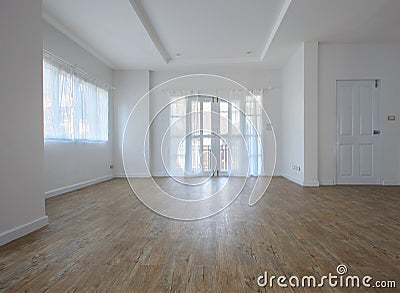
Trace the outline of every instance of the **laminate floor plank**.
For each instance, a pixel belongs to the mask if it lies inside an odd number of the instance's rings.
[[[275,282],[273,288],[259,288],[256,279],[266,271],[271,275],[300,276],[309,275],[317,277],[336,273],[336,268],[340,263],[348,267],[348,275],[369,275],[376,280],[394,280],[400,287],[400,187],[374,186],[346,186],[303,188],[281,177],[274,177],[267,192],[254,207],[248,206],[248,198],[254,179],[250,180],[236,200],[226,209],[214,216],[198,221],[179,221],[166,218],[155,213],[143,205],[133,194],[127,181],[123,179],[115,179],[46,200],[46,210],[50,223],[47,227],[0,247],[0,292],[127,292],[349,292],[356,289],[323,287],[319,288],[279,288]],[[201,187],[191,191],[189,187],[179,187],[180,198],[189,193],[191,199],[198,199],[203,197]],[[213,190],[224,184],[224,179],[214,179],[207,184],[207,190]],[[363,288],[358,292],[398,292],[394,289]],[[159,178],[160,186],[174,190],[173,182],[166,178]]]

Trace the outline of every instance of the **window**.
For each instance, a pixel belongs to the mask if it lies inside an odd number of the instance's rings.
[[[44,139],[49,140],[97,141],[102,142],[108,141],[108,107],[109,99],[107,90],[95,84],[72,70],[67,66],[60,63],[49,58],[44,58],[43,63],[43,97],[44,119]]]

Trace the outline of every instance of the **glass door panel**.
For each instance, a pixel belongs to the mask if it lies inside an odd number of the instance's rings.
[[[191,101],[187,109],[191,114],[189,120],[191,132],[189,136],[189,149],[187,149],[187,155],[191,158],[186,158],[186,161],[189,165],[187,169],[191,170],[190,175],[201,176],[221,176],[228,175],[231,165],[230,152],[228,146],[228,140],[232,131],[232,127],[229,122],[232,116],[232,107],[229,103],[214,97],[199,97]]]
[[[230,162],[228,144],[229,135],[231,131],[231,122],[230,124],[231,116],[231,106],[227,101],[219,100],[217,108],[219,115],[219,122],[218,126],[219,140],[218,148],[219,154],[219,172],[218,172],[220,176],[228,175],[230,168]]]

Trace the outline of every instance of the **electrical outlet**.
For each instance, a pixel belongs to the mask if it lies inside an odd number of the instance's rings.
[[[293,170],[298,171],[300,171],[300,166],[296,165],[293,165]]]
[[[298,171],[300,171],[300,166],[296,165],[293,165],[293,170]]]

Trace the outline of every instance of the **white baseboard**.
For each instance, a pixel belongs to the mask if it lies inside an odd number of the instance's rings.
[[[0,246],[26,235],[47,225],[48,225],[48,216],[44,216],[42,217],[30,222],[14,228],[1,233],[0,234]]]
[[[290,175],[286,174],[282,174],[281,176],[295,183],[304,187],[317,187],[321,184],[320,183],[319,181],[303,181],[299,180],[296,178]]]
[[[302,186],[307,187],[319,187],[320,185],[319,181],[304,181],[302,185]]]
[[[391,180],[384,180],[383,182],[382,180],[382,185],[387,186],[396,186],[400,185],[400,182],[399,181]]]
[[[151,177],[149,173],[144,173],[137,172],[133,173],[115,173],[114,176],[116,178],[149,178]]]
[[[115,176],[111,175],[106,175],[108,176],[105,176],[93,179],[78,183],[63,187],[49,191],[45,192],[44,194],[45,198],[49,198],[55,196],[68,192],[69,192],[98,183],[112,179]]]
[[[299,180],[296,178],[295,178],[290,175],[282,173],[282,177],[283,177],[299,185],[302,185],[303,183],[303,182]]]
[[[396,186],[400,185],[400,183],[399,181],[391,180],[384,180],[383,182],[382,180],[382,185],[387,186]],[[334,180],[320,180],[320,185],[325,186],[333,186],[335,185]],[[365,183],[367,184],[359,183],[350,183],[346,185],[369,185],[372,183]],[[381,185],[378,183],[374,185]]]
[[[319,180],[320,184],[320,185],[325,186],[331,186],[335,185],[334,182],[334,180]]]
[[[125,173],[115,173],[114,176],[114,178],[126,178],[126,177]]]

